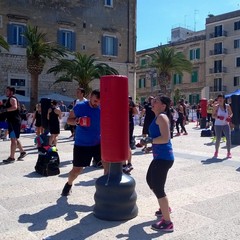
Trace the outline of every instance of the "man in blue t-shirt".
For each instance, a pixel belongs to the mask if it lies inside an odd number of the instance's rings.
[[[75,140],[73,152],[73,169],[69,172],[68,181],[65,185],[62,191],[62,196],[66,196],[70,194],[71,189],[73,182],[78,176],[82,172],[83,168],[89,166],[93,157],[96,162],[101,161],[100,140],[100,90],[93,90],[88,101],[84,101],[74,106],[73,111],[70,112],[67,122],[70,125],[76,125]]]

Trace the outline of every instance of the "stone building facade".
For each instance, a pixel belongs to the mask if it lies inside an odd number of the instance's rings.
[[[171,86],[171,95],[173,99],[177,91],[182,97],[183,97],[191,103],[195,103],[199,101],[201,94],[202,89],[204,88],[206,83],[205,78],[205,31],[194,32],[184,28],[176,28],[172,30],[172,41],[168,44],[161,46],[173,47],[175,50],[175,52],[181,52],[185,55],[187,59],[191,61],[193,65],[192,73],[191,74],[184,72],[182,76],[173,73],[172,79]],[[142,102],[150,95],[157,95],[160,91],[159,85],[157,79],[157,73],[156,69],[151,68],[151,55],[155,52],[157,48],[149,49],[137,52],[137,92],[138,100]],[[176,32],[178,33],[176,36]]]
[[[21,35],[27,25],[38,26],[40,31],[47,33],[47,40],[57,43],[66,47],[72,51],[77,51],[89,55],[94,54],[97,61],[106,63],[118,70],[121,75],[126,75],[129,80],[129,94],[135,98],[136,94],[135,72],[136,34],[136,0],[73,0],[69,1],[57,0],[20,0],[16,1],[0,0],[0,33],[10,45],[9,52],[1,48],[0,57],[0,95],[2,95],[6,86],[11,85],[16,87],[18,93],[26,96],[30,96],[30,76],[27,71],[26,62],[26,48]],[[39,96],[54,92],[70,96],[75,98],[76,83],[65,83],[53,84],[56,79],[53,74],[45,74],[50,67],[55,66],[55,62],[48,61],[42,73],[39,77]],[[99,80],[95,80],[91,83],[93,88],[99,88]]]
[[[234,91],[240,87],[240,10],[216,16],[211,16],[206,19],[206,85],[209,86],[209,94],[211,98],[215,97],[220,93],[226,94]]]
[[[187,59],[193,63],[193,69],[192,74],[184,73],[182,77],[173,74],[172,84],[171,88],[173,97],[177,88],[181,96],[183,97],[192,104],[197,103],[202,98],[214,98],[219,94],[225,94],[233,92],[240,87],[240,10],[215,16],[211,15],[206,19],[206,26],[205,30],[196,32],[181,27],[172,29],[172,34],[171,41],[165,46],[174,47],[178,51],[180,51],[184,53]],[[157,48],[152,48],[137,52],[137,94],[139,101],[143,101],[148,95],[157,93],[159,87],[156,80],[156,70],[148,67],[151,61],[149,57]]]

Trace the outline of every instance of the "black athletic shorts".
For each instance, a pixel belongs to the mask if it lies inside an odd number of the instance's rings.
[[[18,139],[20,136],[21,125],[20,121],[19,123],[12,123],[8,122],[8,126],[9,138],[12,139],[10,138],[14,138]]]
[[[73,166],[76,167],[83,167],[90,166],[90,165],[92,158],[97,162],[101,161],[101,150],[100,143],[99,145],[93,146],[80,146],[74,145],[73,154]]]

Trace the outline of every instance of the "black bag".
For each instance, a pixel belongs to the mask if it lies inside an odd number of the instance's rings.
[[[201,137],[212,137],[212,131],[209,129],[203,129],[201,132]]]
[[[39,153],[37,162],[35,166],[35,168],[36,172],[44,176],[49,176],[58,175],[60,172],[59,166],[60,162],[59,156],[57,152],[49,151],[45,151],[47,152],[41,152]]]
[[[64,126],[64,130],[71,130],[72,126],[66,123]]]

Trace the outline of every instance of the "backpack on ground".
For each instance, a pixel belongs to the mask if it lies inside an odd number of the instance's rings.
[[[212,133],[211,129],[203,129],[201,132],[201,137],[212,137]]]
[[[37,163],[36,162],[35,168],[36,172],[44,176],[51,176],[60,174],[59,163],[60,165],[60,160],[57,150],[56,152],[56,147],[52,147],[48,146],[50,147],[46,150],[46,148],[39,148],[39,151]]]

